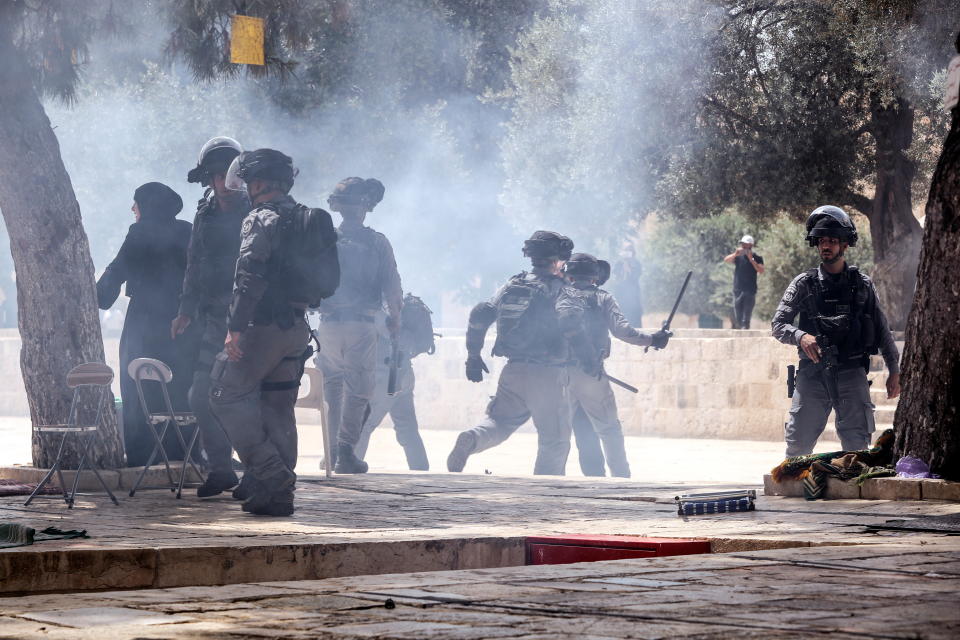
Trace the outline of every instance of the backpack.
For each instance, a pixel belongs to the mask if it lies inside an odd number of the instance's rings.
[[[330,214],[322,209],[298,205],[279,209],[280,220],[279,231],[282,235],[280,245],[284,248],[279,260],[276,282],[282,288],[286,302],[306,302],[309,307],[317,307],[323,299],[333,296],[340,283],[340,269],[337,247],[337,237]]]
[[[539,355],[549,350],[547,337],[553,327],[553,333],[559,336],[553,297],[550,292],[548,285],[536,279],[529,278],[526,271],[511,278],[499,298],[497,306],[497,338],[492,355],[511,357],[527,357]]]
[[[431,318],[432,312],[420,298],[408,293],[403,300],[403,306],[400,319],[400,342],[403,346],[403,350],[412,358],[422,353],[432,355],[435,351],[434,332]]]

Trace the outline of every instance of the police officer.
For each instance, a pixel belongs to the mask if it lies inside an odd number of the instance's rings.
[[[337,231],[337,249],[340,262],[341,282],[336,294],[322,302],[318,334],[320,345],[317,363],[324,376],[324,396],[327,402],[331,441],[338,443],[331,453],[336,473],[366,473],[369,466],[355,455],[354,448],[359,441],[367,407],[374,394],[378,343],[375,316],[385,307],[387,315],[386,326],[392,339],[396,339],[403,296],[401,282],[391,244],[385,236],[364,224],[366,216],[382,200],[385,190],[379,180],[350,177],[339,182],[328,199],[330,209],[341,214],[342,222]]]
[[[626,343],[663,349],[673,333],[662,329],[652,335],[643,333],[631,326],[622,313],[614,296],[597,286],[603,272],[609,273],[609,264],[585,253],[576,253],[564,264],[563,272],[572,284],[560,296],[557,309],[561,329],[569,342],[576,365],[569,368],[569,395],[572,411],[582,409],[599,438],[612,476],[619,477],[630,477],[630,469],[626,456],[623,433],[612,388],[603,370],[603,362],[611,353],[610,333]],[[578,449],[582,438],[588,442],[589,434],[578,435]]]
[[[296,174],[290,157],[271,148],[242,153],[230,165],[224,185],[233,190],[246,190],[254,208],[242,223],[241,242],[223,352],[218,355],[211,376],[211,407],[214,416],[226,430],[248,472],[255,480],[251,496],[244,502],[243,510],[254,514],[280,516],[293,514],[297,439],[294,406],[305,357],[309,355],[309,328],[304,318],[305,307],[313,302],[293,287],[289,264],[298,264],[301,254],[292,259],[292,248],[300,245],[289,223],[304,209],[288,195]],[[311,248],[316,253],[335,251],[335,235],[329,213],[313,208],[327,243]]]
[[[889,373],[886,386],[888,397],[893,399],[900,393],[899,354],[871,280],[854,266],[847,265],[844,255],[847,248],[856,244],[858,236],[854,223],[842,209],[834,206],[822,206],[813,211],[806,221],[807,240],[811,247],[817,247],[821,261],[819,267],[798,275],[787,288],[773,318],[772,327],[773,336],[783,343],[797,346],[800,358],[792,404],[785,427],[786,455],[790,457],[810,454],[824,428],[831,409],[836,412],[836,427],[843,450],[859,450],[868,447],[874,427],[873,406],[866,374],[871,354],[881,352]]]
[[[227,332],[226,319],[231,297],[234,273],[239,252],[241,223],[251,208],[245,192],[227,189],[224,184],[227,171],[232,161],[243,151],[238,142],[228,137],[214,137],[202,146],[197,166],[188,173],[188,182],[202,184],[206,189],[198,205],[193,227],[179,311],[171,326],[171,335],[175,340],[192,326],[201,341],[197,350],[192,384],[189,394],[190,408],[197,417],[209,472],[204,483],[196,490],[199,498],[216,495],[237,485],[238,479],[232,467],[232,447],[224,431],[211,415],[209,402],[210,374],[216,355],[221,351]]]
[[[388,385],[391,367],[391,352],[390,333],[386,330],[385,314],[380,313],[377,320],[379,342],[377,356],[375,392],[370,402],[360,439],[355,447],[357,458],[364,459],[371,435],[388,414],[393,422],[397,442],[403,447],[409,470],[429,471],[429,464],[423,441],[420,435],[414,400],[415,375],[412,365],[412,360],[407,349],[400,349],[397,376],[397,389],[394,395],[388,395]]]
[[[496,394],[487,407],[486,417],[479,425],[460,434],[447,460],[448,471],[461,472],[470,454],[485,450],[503,442],[532,416],[538,435],[538,450],[534,471],[538,475],[563,475],[570,446],[570,416],[566,397],[568,349],[557,322],[556,304],[565,281],[561,274],[562,263],[570,257],[574,243],[568,238],[552,231],[536,231],[524,244],[523,255],[531,259],[533,270],[513,276],[497,293],[491,301],[478,304],[471,310],[466,336],[466,375],[469,381],[482,382],[484,372],[490,373],[481,357],[485,336],[490,325],[497,321],[497,338],[491,354],[508,357],[508,361],[500,375]]]

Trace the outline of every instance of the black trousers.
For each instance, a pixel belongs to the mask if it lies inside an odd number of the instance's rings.
[[[734,308],[736,324],[735,329],[749,329],[752,315],[755,303],[756,292],[740,291],[734,291]]]

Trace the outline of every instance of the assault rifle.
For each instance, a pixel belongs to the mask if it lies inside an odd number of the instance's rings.
[[[821,317],[812,298],[814,294],[809,294],[804,300],[809,310],[810,317],[817,328],[818,335],[814,336],[820,349],[820,357],[819,362],[811,363],[810,367],[820,376],[829,397],[834,407],[839,406],[840,396],[838,379],[839,363],[839,350],[837,345],[831,343],[830,339],[823,331],[820,320]]]
[[[387,391],[388,395],[393,396],[398,392],[398,373],[400,356],[399,339],[394,337],[391,341],[391,352]]]

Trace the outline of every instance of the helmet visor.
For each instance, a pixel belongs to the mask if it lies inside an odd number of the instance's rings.
[[[237,156],[231,163],[227,171],[224,184],[225,188],[231,191],[242,192],[246,193],[247,187],[245,182],[238,174],[240,170],[240,160],[241,156]]]

